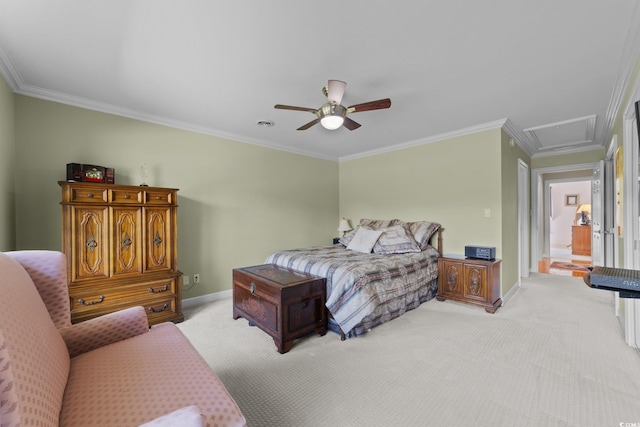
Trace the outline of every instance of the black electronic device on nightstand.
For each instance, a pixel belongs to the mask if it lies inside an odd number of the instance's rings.
[[[496,247],[478,246],[465,246],[465,256],[469,258],[474,258],[481,259],[492,260],[496,258]]]

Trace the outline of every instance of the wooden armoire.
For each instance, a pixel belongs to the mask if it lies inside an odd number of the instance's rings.
[[[62,250],[67,255],[68,269],[68,280],[72,322],[75,323],[125,308],[139,305],[144,307],[151,325],[166,321],[180,322],[184,319],[181,308],[181,282],[182,274],[177,267],[177,189],[165,188],[61,181],[62,195]]]

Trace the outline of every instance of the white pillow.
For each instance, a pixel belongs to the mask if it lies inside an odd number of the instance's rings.
[[[366,227],[359,227],[353,238],[347,247],[348,250],[352,250],[364,253],[371,253],[374,246],[382,234],[382,230],[373,230]]]
[[[201,411],[197,406],[193,405],[193,406],[184,407],[143,424],[138,427],[171,427],[175,426],[188,427],[200,427],[204,425],[203,416]]]

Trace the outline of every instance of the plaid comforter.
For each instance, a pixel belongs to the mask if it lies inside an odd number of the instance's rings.
[[[437,251],[430,246],[424,251],[417,253],[393,254],[366,254],[346,249],[343,245],[336,245],[279,251],[272,254],[267,258],[266,263],[270,263],[326,278],[327,294],[326,306],[342,330],[347,334],[366,317],[382,305],[404,303],[406,294],[422,295],[421,291],[430,286],[437,277]],[[404,312],[401,306],[392,310]]]

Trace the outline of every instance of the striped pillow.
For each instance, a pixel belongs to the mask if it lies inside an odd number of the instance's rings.
[[[378,230],[383,232],[373,248],[374,253],[379,254],[397,254],[415,252],[421,252],[421,250],[408,227],[404,224],[400,224]]]
[[[384,220],[378,220],[366,219],[362,218],[364,219],[360,219],[359,226],[364,226],[375,230],[385,228],[403,223],[404,222],[398,219]]]
[[[339,243],[340,243],[346,247],[346,245],[347,247],[355,235],[357,231],[358,227],[356,227],[356,229],[350,231],[345,234],[339,239]]]
[[[428,246],[430,240],[432,236],[441,226],[440,224],[434,222],[424,221],[419,221],[415,222],[407,222],[406,224],[413,235],[414,238],[421,250],[425,250]]]
[[[360,219],[358,226],[353,230],[347,233],[339,239],[339,242],[345,246],[348,246],[351,241],[360,227],[366,227],[375,230],[389,227],[395,225],[404,223],[400,219],[384,220],[378,220],[366,219],[362,218],[364,219]]]

